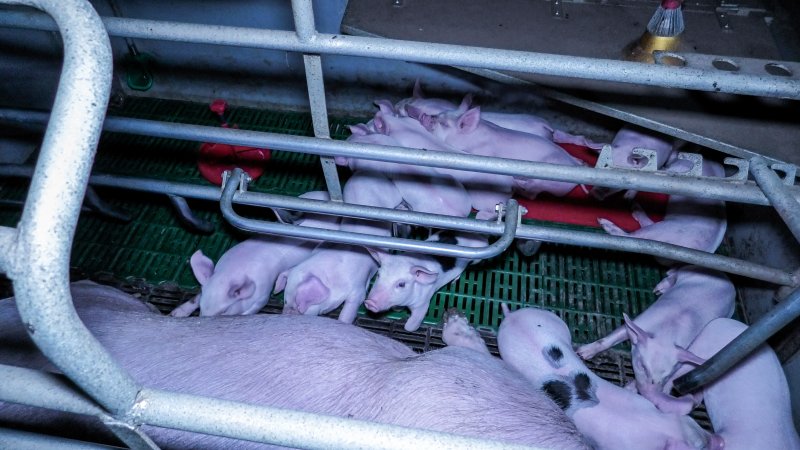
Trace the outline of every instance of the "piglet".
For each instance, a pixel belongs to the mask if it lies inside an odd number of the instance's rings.
[[[612,165],[617,168],[640,169],[649,163],[648,158],[642,155],[633,153],[634,148],[641,148],[651,150],[656,153],[655,168],[661,168],[673,162],[677,156],[675,151],[676,143],[672,140],[645,129],[626,125],[617,132],[611,144],[612,149],[611,153]],[[596,186],[590,191],[591,195],[600,201],[622,189],[618,189]],[[633,199],[636,194],[636,190],[628,190],[624,196],[628,199]]]
[[[532,161],[571,166],[581,166],[583,162],[571,156],[563,149],[550,140],[532,134],[506,129],[481,119],[481,112],[479,106],[465,111],[461,109],[432,116],[424,114],[420,115],[420,123],[436,137],[452,147],[471,154],[527,161]],[[539,193],[546,192],[555,196],[563,196],[570,192],[577,184],[576,183],[517,177],[513,177],[513,190],[522,195],[533,200]]]
[[[623,230],[607,219],[599,218],[598,222],[607,233],[614,235],[648,239],[712,253],[720,246],[725,233],[727,224],[724,201],[675,195],[671,195],[667,203],[664,219],[660,222],[653,222],[638,205],[634,205],[633,216],[642,228],[629,233]],[[703,161],[703,176],[724,177],[724,170],[720,164],[712,161]],[[678,159],[667,165],[667,172],[682,172],[686,170],[687,161]],[[662,263],[669,264],[667,260],[659,259]]]
[[[442,168],[435,168],[436,172],[445,176],[450,176],[461,183],[466,189],[470,198],[472,207],[477,211],[476,218],[482,220],[494,220],[497,216],[496,205],[507,201],[512,195],[513,178],[511,176]],[[377,131],[391,137],[404,147],[455,153],[466,153],[451,146],[429,133],[417,120],[407,117],[398,117],[391,108],[391,105],[385,102],[377,102],[380,109],[373,119]]]
[[[793,423],[789,389],[785,375],[777,356],[769,346],[762,345],[723,376],[703,388],[697,400],[702,397],[715,432],[723,438],[726,450],[776,449],[794,450],[800,449],[800,439]],[[688,350],[701,359],[709,359],[748,327],[734,319],[720,318],[710,322],[691,344]],[[694,366],[686,365],[679,370],[678,376],[690,371]]]
[[[359,307],[364,300],[369,282],[377,271],[377,264],[364,247],[330,243],[322,244],[305,260],[279,274],[275,286],[275,293],[284,292],[284,314],[294,314],[319,315],[332,311],[344,303],[344,307],[339,315],[339,320],[350,324],[355,319]],[[359,171],[352,175],[343,188],[343,199],[347,203],[395,208],[402,203],[402,196],[391,181],[380,173],[368,171]],[[386,236],[392,233],[389,225],[381,222],[357,221],[346,219],[342,221],[341,230],[346,231]]]
[[[409,164],[402,164],[371,160],[341,157],[335,157],[336,164],[349,166],[352,171],[368,170],[382,173],[393,182],[403,199],[413,211],[465,217],[471,212],[471,198],[462,184],[449,175],[438,173],[434,168]],[[402,146],[399,142],[389,135],[378,133],[367,133],[364,129],[351,127],[352,135],[346,140],[350,142],[389,146]]]
[[[268,301],[277,277],[282,272],[307,258],[319,242],[300,239],[264,236],[245,240],[230,249],[219,259],[216,267],[211,259],[198,250],[190,257],[190,264],[193,272],[201,287],[201,291],[197,296],[173,310],[171,314],[176,317],[186,317],[199,308],[202,316],[227,315],[244,315],[257,313]],[[326,229],[338,229],[338,219],[331,216],[309,214],[295,223],[298,225]],[[299,197],[320,200],[329,200],[327,192],[313,191],[304,194]]]
[[[602,144],[598,144],[582,136],[575,135],[553,128],[549,122],[537,116],[529,114],[515,114],[483,111],[481,118],[500,127],[512,130],[533,134],[558,143],[567,143],[585,146],[594,149],[602,148]],[[401,100],[393,107],[399,116],[408,116],[417,119],[423,114],[434,115],[462,108],[466,110],[472,105],[472,94],[468,93],[464,98],[460,106],[446,100],[435,98],[426,98],[423,93],[418,79],[414,87],[412,97]]]
[[[408,331],[414,331],[420,326],[428,310],[431,299],[438,289],[458,278],[472,260],[462,258],[453,258],[411,253],[391,254],[371,248],[370,252],[380,266],[374,283],[365,302],[366,308],[373,312],[379,312],[398,306],[409,307],[411,314],[404,327]],[[487,240],[484,236],[468,234],[455,235],[450,232],[440,232],[428,237],[428,241],[472,247],[486,246]]]
[[[572,349],[570,331],[564,322],[552,312],[531,308],[524,308],[511,313],[503,303],[504,318],[498,331],[498,345],[501,357],[537,387],[541,389],[563,409],[595,449],[634,450],[691,449],[722,449],[720,439],[704,431],[688,416],[661,412],[649,401],[633,392],[609,383],[588,370]]]
[[[670,391],[675,372],[681,363],[697,360],[686,349],[692,341],[712,319],[732,317],[735,303],[735,288],[725,275],[719,272],[697,266],[685,266],[668,271],[667,275],[656,287],[654,291],[662,295],[632,321],[625,314],[625,323],[607,336],[596,341],[579,347],[576,352],[585,360],[630,338],[632,345],[632,358],[637,390],[662,410],[686,414],[693,408],[690,399],[674,403],[661,394]]]
[[[450,347],[419,354],[396,340],[324,317],[260,314],[241,317],[192,317],[179,319],[148,311],[141,301],[110,287],[102,287],[107,292],[100,297],[77,288],[72,291],[74,304],[83,323],[135,382],[146,387],[246,403],[443,432],[557,450],[587,450],[587,446],[573,424],[547,397],[531,386],[503,361],[462,348]],[[64,430],[73,438],[108,442],[113,438],[97,418],[0,402],[0,423],[15,429],[47,429],[50,433]],[[0,363],[36,369],[56,370],[37,350],[18,314],[14,300],[1,300],[0,305]],[[146,425],[140,427],[161,449],[229,449],[246,450],[276,448],[269,445]]]

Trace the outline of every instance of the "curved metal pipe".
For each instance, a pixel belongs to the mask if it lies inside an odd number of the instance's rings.
[[[786,223],[795,238],[800,242],[800,204],[795,197],[792,196],[789,190],[789,186],[783,183],[781,179],[772,171],[763,157],[755,157],[750,160],[750,170],[757,183],[785,223]],[[791,175],[792,186],[794,182],[794,174]]]
[[[50,122],[47,128],[20,222],[14,251],[0,255],[13,283],[20,315],[32,339],[44,354],[73,381],[112,413],[120,414],[130,410],[139,387],[127,373],[123,372],[80,321],[72,304],[69,286],[69,255],[80,209],[84,196],[110,93],[112,72],[112,56],[109,40],[100,18],[86,0],[0,0],[5,3],[31,6],[46,11],[57,23],[64,45],[63,65]]]
[[[512,242],[520,219],[518,203],[512,199],[508,201],[504,229],[499,239],[488,246],[476,248],[409,239],[385,237],[360,233],[321,229],[248,219],[240,216],[233,210],[233,199],[242,179],[244,172],[237,167],[225,184],[219,201],[223,217],[236,227],[247,231],[316,240],[408,251],[415,251],[444,256],[472,259],[487,259],[502,253]]]
[[[787,325],[800,315],[800,287],[793,291],[780,303],[773,308],[702,365],[675,380],[674,387],[680,394],[690,393],[714,381],[724,374],[732,367],[766,342],[767,339]]]

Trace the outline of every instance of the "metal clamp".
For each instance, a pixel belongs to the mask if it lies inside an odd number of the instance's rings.
[[[749,175],[749,161],[743,159],[727,157],[723,160],[723,164],[728,165],[734,166],[738,169],[736,173],[726,178],[728,180],[738,182],[747,182]]]
[[[346,244],[386,248],[396,250],[411,251],[444,256],[472,259],[487,259],[502,253],[513,241],[519,220],[519,204],[511,198],[506,205],[506,218],[503,231],[499,239],[490,245],[483,247],[470,247],[399,238],[395,238],[343,231],[328,230],[271,222],[266,222],[242,217],[235,213],[232,202],[243,173],[242,169],[236,168],[223,186],[223,190],[220,200],[221,211],[224,218],[234,226],[240,229],[257,233],[272,234],[303,239],[320,240]],[[414,213],[422,217],[430,214]]]
[[[788,186],[794,186],[797,172],[797,166],[792,164],[776,163],[771,165],[771,169],[774,171],[778,171],[783,172],[784,176],[782,179],[783,183]]]
[[[678,152],[677,159],[681,159],[683,160],[690,161],[692,165],[691,169],[685,172],[681,172],[678,174],[685,176],[690,176],[701,177],[703,170],[703,159],[702,155],[697,154],[693,153],[682,152]]]

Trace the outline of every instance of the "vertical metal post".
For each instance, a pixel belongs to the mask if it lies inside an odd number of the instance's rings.
[[[303,54],[303,57],[311,110],[314,133],[317,138],[330,139],[329,126],[325,96],[325,90],[320,55]],[[301,42],[313,41],[317,36],[314,21],[312,0],[291,0],[296,33]],[[331,200],[342,201],[342,196],[341,186],[336,166],[332,157],[322,156],[320,159]]]
[[[1,265],[13,281],[19,313],[32,339],[47,357],[85,391],[113,413],[123,413],[129,410],[139,388],[130,376],[122,371],[79,320],[71,301],[68,270],[71,246],[96,147],[100,134],[111,87],[112,57],[108,36],[100,19],[89,3],[83,0],[0,0],[4,3],[32,6],[46,11],[57,22],[64,44],[64,58],[62,71],[49,125],[46,131],[21,220],[18,225],[15,246],[8,245],[11,234],[7,229],[1,234],[3,247],[14,247],[12,252],[0,254]]]
[[[789,228],[796,239],[800,242],[800,204],[789,192],[786,184],[785,186],[781,180],[770,168],[767,162],[763,157],[758,156],[750,159],[750,169],[753,176],[765,195]],[[794,173],[790,176],[794,179]]]

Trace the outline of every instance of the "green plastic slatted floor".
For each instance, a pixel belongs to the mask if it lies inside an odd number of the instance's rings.
[[[466,312],[474,325],[489,329],[496,328],[500,320],[499,302],[543,307],[559,314],[571,328],[576,342],[588,342],[606,334],[621,324],[622,312],[635,316],[654,301],[653,288],[665,272],[648,257],[606,251],[545,244],[537,255],[525,257],[512,248],[499,257],[471,266],[458,281],[441,290],[432,301],[426,323],[437,323],[446,309],[456,307]],[[223,221],[216,204],[209,202],[189,201],[198,216],[215,224],[215,232],[210,235],[193,234],[182,228],[164,196],[109,189],[97,190],[104,199],[134,217],[127,225],[92,214],[82,214],[74,242],[72,264],[84,273],[109,272],[118,277],[141,278],[152,284],[171,283],[187,289],[197,289],[197,284],[187,263],[189,256],[198,248],[215,260],[234,244],[245,237]],[[93,171],[209,185],[199,175],[195,161],[198,142],[105,133],[101,141]],[[324,179],[316,156],[273,151],[267,173],[251,185],[251,190],[292,195],[324,188]],[[216,126],[219,122],[206,105],[129,97],[123,107],[109,114],[131,117]],[[312,128],[309,114],[265,111],[243,108],[232,108],[227,119],[245,129],[312,136]],[[26,186],[4,179],[0,184],[0,195],[5,199],[22,199]],[[345,126],[360,120],[331,118],[331,135],[338,140],[349,134]],[[0,209],[0,222],[4,225],[15,225],[20,212],[8,207]],[[394,312],[390,317],[403,318],[406,313]],[[249,211],[249,216],[258,215],[259,211]]]

